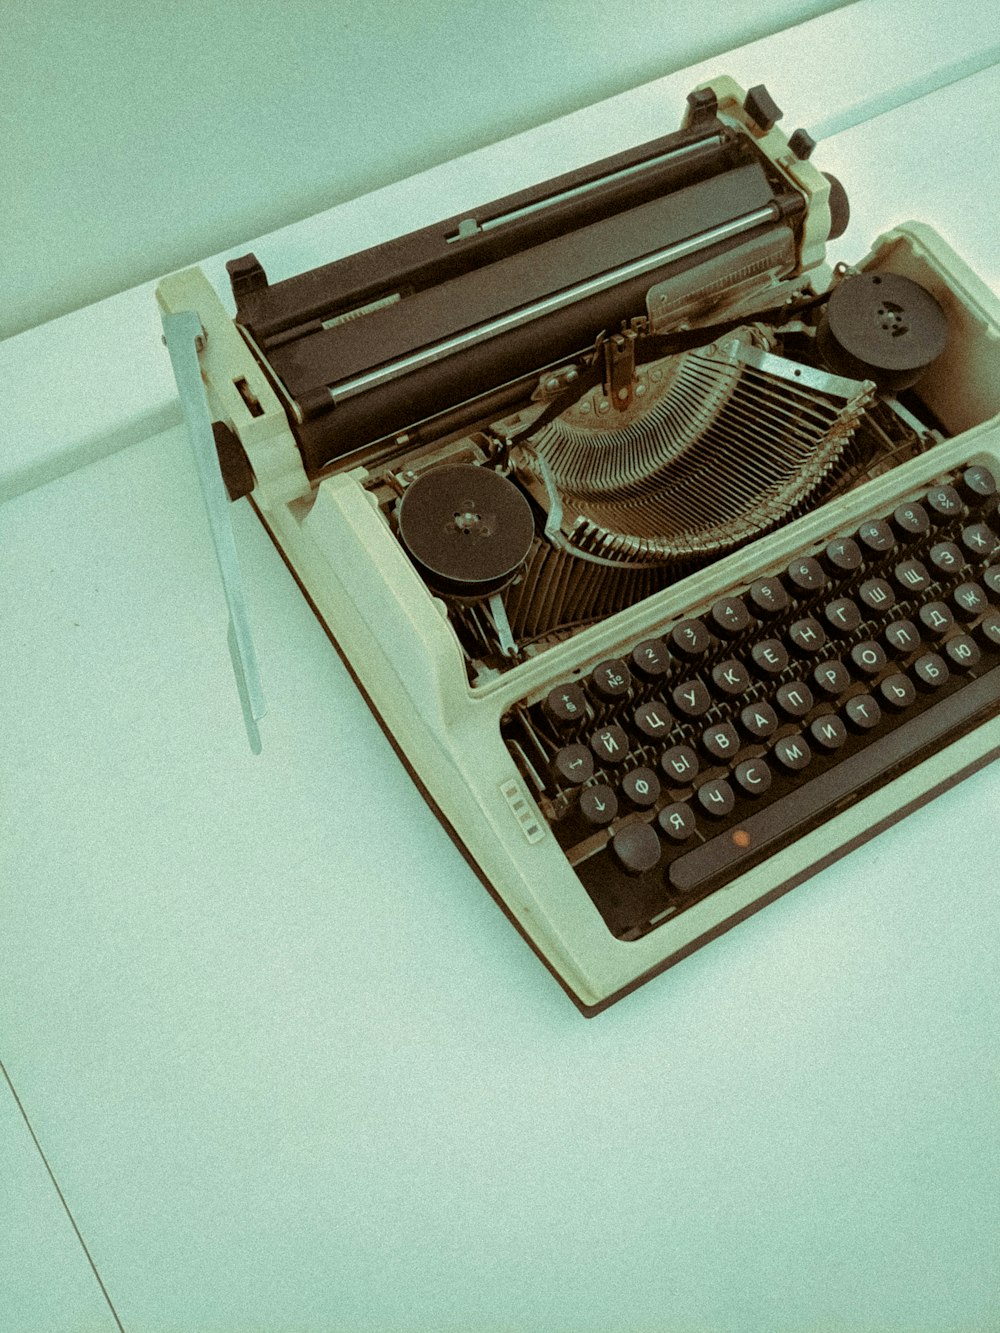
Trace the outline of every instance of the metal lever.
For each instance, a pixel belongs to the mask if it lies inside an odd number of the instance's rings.
[[[260,680],[260,675],[229,513],[229,501],[218,463],[209,409],[198,358],[199,344],[205,336],[197,314],[189,310],[162,314],[164,339],[169,353],[207,514],[229,613],[228,644],[248,738],[252,752],[259,755],[262,747],[257,723],[267,711]]]

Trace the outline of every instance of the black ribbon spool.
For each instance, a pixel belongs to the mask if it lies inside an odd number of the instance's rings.
[[[515,577],[530,551],[535,531],[533,514],[527,498],[513,482],[490,469],[473,464],[451,464],[430,469],[408,485],[397,507],[399,537],[423,577],[434,591],[472,601],[487,598],[502,589]]]
[[[833,290],[817,329],[817,346],[827,366],[835,373],[859,380],[873,380],[881,391],[894,393],[913,385],[944,349],[948,340],[947,318],[935,297],[922,285],[897,273],[877,272],[848,276]]]

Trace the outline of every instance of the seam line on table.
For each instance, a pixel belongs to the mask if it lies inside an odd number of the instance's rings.
[[[87,1246],[30,1121],[23,1105],[4,1064],[0,1060],[0,1069],[14,1099],[15,1103],[47,1172],[61,1204],[68,1218],[116,1324],[121,1333],[126,1332]]]
[[[953,84],[974,76],[1000,64],[1000,45],[995,45],[983,51],[947,65],[932,73],[903,84],[888,94],[877,95],[809,127],[809,134],[819,142],[871,121]]]

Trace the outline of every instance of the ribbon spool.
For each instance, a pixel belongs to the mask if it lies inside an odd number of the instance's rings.
[[[833,372],[858,380],[873,380],[881,391],[895,393],[912,385],[943,351],[948,341],[948,321],[939,303],[927,289],[909,278],[890,272],[871,272],[846,277],[832,292],[817,330],[817,346],[826,364]]]
[[[470,463],[435,466],[409,484],[397,507],[399,537],[423,577],[434,591],[472,601],[492,597],[513,579],[527,558],[536,531],[529,500],[512,481],[487,468]]]

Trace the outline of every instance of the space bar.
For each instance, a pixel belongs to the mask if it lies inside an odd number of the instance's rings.
[[[797,828],[812,823],[825,810],[832,810],[838,801],[939,741],[1000,699],[1000,667],[996,668],[870,743],[845,760],[750,816],[737,826],[714,837],[671,863],[669,874],[672,886],[683,893],[698,890],[728,871],[739,873],[740,862],[760,859],[761,850],[793,833]],[[739,846],[733,837],[736,832],[742,833]]]

